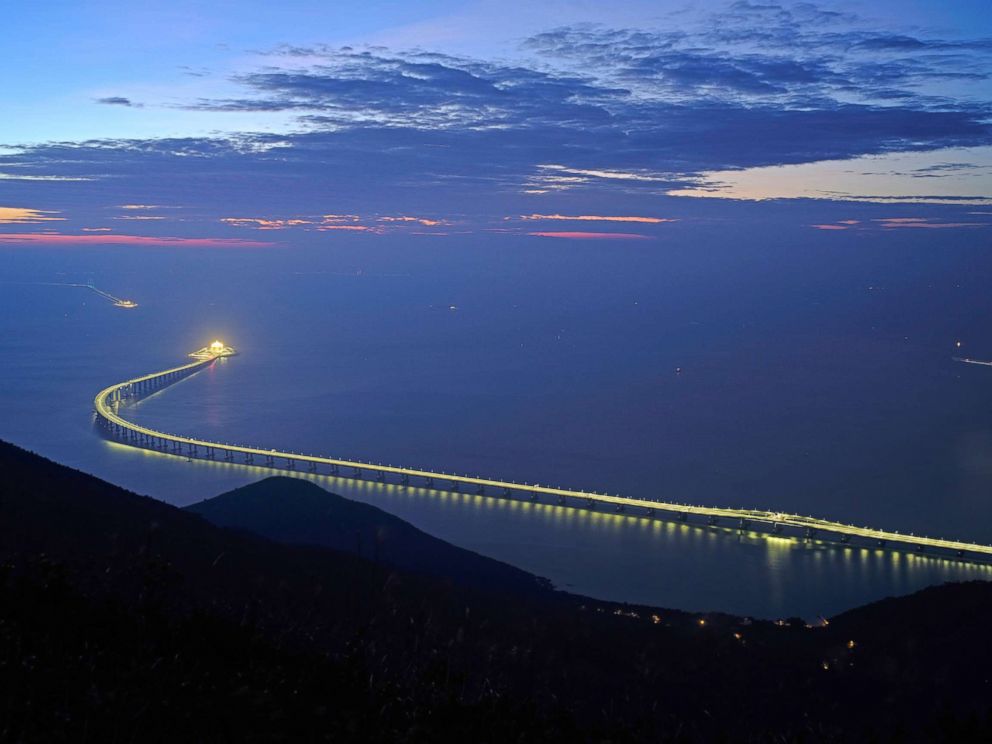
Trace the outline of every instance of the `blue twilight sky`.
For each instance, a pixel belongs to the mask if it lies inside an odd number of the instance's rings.
[[[38,247],[79,244],[254,247],[347,235],[448,237],[483,231],[544,238],[650,240],[699,221],[732,218],[742,202],[775,209],[775,218],[838,233],[870,230],[941,229],[985,231],[992,221],[992,15],[980,0],[789,3],[761,0],[730,2],[644,1],[454,2],[261,2],[56,2],[12,2],[4,9],[4,81],[0,130],[0,243]]]

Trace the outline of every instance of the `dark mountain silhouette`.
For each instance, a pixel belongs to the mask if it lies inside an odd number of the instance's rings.
[[[492,591],[534,592],[550,589],[550,583],[514,567],[452,545],[425,533],[406,522],[375,507],[330,493],[311,482],[290,477],[271,477],[187,507],[191,511],[219,526],[247,531],[283,543],[320,546],[355,554],[402,570],[449,580],[468,586],[484,587]]]
[[[992,586],[983,582],[945,585],[844,613],[824,628],[620,605],[546,591],[489,591],[446,579],[410,573],[334,549],[283,544],[211,524],[200,516],[139,496],[0,442],[0,742],[151,741],[510,741],[807,742],[966,742],[992,739],[992,648],[987,627],[992,608]]]

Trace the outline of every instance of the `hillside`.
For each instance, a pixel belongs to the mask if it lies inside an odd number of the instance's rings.
[[[329,548],[285,545],[211,524],[197,515],[136,495],[13,447],[0,446],[0,741],[501,741],[950,742],[987,741],[992,733],[988,670],[992,662],[985,620],[992,610],[992,587],[984,583],[946,585],[843,614],[823,629],[617,605],[543,591],[510,595],[410,573]]]
[[[188,511],[198,514],[215,525],[247,531],[283,543],[319,546],[351,553],[401,570],[451,581],[467,586],[484,587],[492,591],[537,592],[549,589],[549,582],[516,568],[442,541],[375,507],[330,493],[309,481],[286,477],[271,477],[187,507]]]

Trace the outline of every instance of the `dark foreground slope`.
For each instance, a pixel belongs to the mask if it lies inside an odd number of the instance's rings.
[[[330,493],[309,481],[286,477],[271,477],[187,507],[191,511],[219,526],[245,530],[282,543],[319,546],[356,554],[401,570],[452,581],[467,586],[485,587],[491,590],[523,593],[544,591],[550,588],[549,583],[517,568],[452,545],[425,533],[406,522],[375,507]]]
[[[987,629],[992,593],[986,584],[951,585],[847,613],[823,630],[711,617],[622,607],[543,592],[512,598],[400,572],[335,550],[281,545],[212,524],[0,443],[0,741],[555,741],[988,741],[990,732],[988,674],[992,661]]]

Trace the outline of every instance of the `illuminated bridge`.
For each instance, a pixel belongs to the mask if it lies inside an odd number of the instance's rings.
[[[101,297],[109,301],[116,307],[127,309],[133,309],[138,307],[138,303],[132,300],[119,298],[107,292],[96,287],[92,284],[66,283],[39,283],[48,286],[56,286],[82,288],[90,290]]]
[[[378,481],[456,492],[466,488],[479,494],[497,497],[550,501],[568,507],[591,509],[600,508],[627,515],[743,530],[751,530],[866,547],[882,548],[946,556],[974,562],[992,562],[992,546],[860,527],[813,517],[774,511],[700,506],[561,488],[354,460],[311,455],[217,442],[164,433],[127,421],[121,414],[129,402],[168,386],[215,363],[217,359],[235,355],[235,350],[216,340],[211,345],[190,354],[194,361],[174,368],[141,376],[109,386],[98,393],[94,401],[97,418],[109,437],[129,445],[191,459],[217,460],[276,469],[358,479],[369,477]]]

